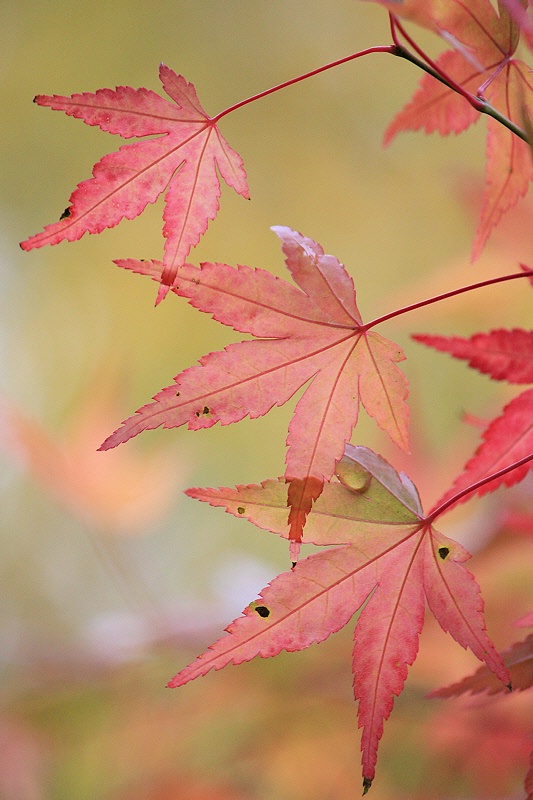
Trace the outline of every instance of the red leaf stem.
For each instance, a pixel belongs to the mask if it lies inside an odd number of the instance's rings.
[[[523,267],[524,271],[519,273],[501,276],[472,284],[408,305],[394,311],[381,316],[363,325],[361,330],[367,330],[385,321],[417,309],[455,296],[470,291],[487,286],[523,277],[529,277],[531,281],[533,275],[533,271]]]

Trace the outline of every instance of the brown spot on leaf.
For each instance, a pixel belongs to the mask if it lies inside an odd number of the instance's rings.
[[[241,515],[245,513],[245,508],[241,506],[240,506],[238,507],[237,508],[237,513]]]
[[[59,219],[60,221],[71,216],[71,212],[70,207],[67,207],[61,214]]]
[[[256,606],[254,610],[263,618],[267,618],[270,614],[271,612],[269,608],[265,606],[261,605],[257,606]]]
[[[447,547],[443,546],[443,547],[438,548],[438,553],[441,559],[445,560],[449,554],[451,550]]]

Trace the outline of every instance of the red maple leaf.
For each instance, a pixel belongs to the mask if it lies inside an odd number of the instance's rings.
[[[411,337],[419,342],[443,352],[449,353],[456,358],[467,360],[470,367],[474,368],[496,380],[506,380],[512,383],[533,383],[533,331],[526,331],[522,329],[498,329],[490,332],[474,334],[471,338],[436,336],[421,334],[416,334]]]
[[[518,127],[528,129],[533,111],[533,81],[529,67],[521,60],[512,58],[518,44],[520,28],[503,4],[499,4],[499,15],[488,0],[473,0],[467,3],[456,0],[444,3],[414,1],[403,4],[383,3],[393,13],[408,17],[431,28],[453,44],[454,48],[443,53],[435,63],[436,69],[475,96],[481,96]],[[473,260],[477,259],[490,235],[504,213],[516,205],[517,201],[526,194],[529,182],[533,177],[533,165],[530,146],[494,118],[489,117],[485,176],[485,188],[480,218],[473,245]],[[465,98],[429,75],[425,75],[412,99],[388,126],[384,140],[387,145],[398,132],[409,130],[424,130],[427,134],[436,131],[443,135],[461,133],[481,116]]]
[[[320,495],[325,480],[330,478],[357,421],[359,400],[367,411],[401,448],[408,449],[407,381],[395,363],[406,358],[399,346],[364,327],[358,309],[352,280],[339,260],[325,253],[319,244],[283,226],[273,229],[282,240],[287,266],[300,289],[262,270],[209,263],[181,268],[174,292],[189,299],[193,306],[212,315],[217,321],[260,338],[229,345],[225,350],[204,356],[198,365],[184,371],[149,404],[142,407],[102,444],[102,450],[111,448],[146,430],[188,424],[189,430],[236,422],[248,415],[254,419],[287,402],[300,387],[311,381],[297,405],[289,429],[285,477],[289,484],[291,552],[295,561],[302,530],[313,501]],[[161,263],[128,260],[116,264],[160,279]]]
[[[58,222],[46,226],[43,232],[31,237],[20,245],[26,250],[66,240],[77,240],[86,232],[97,233],[114,226],[124,218],[133,219],[165,192],[164,226],[165,250],[158,301],[164,297],[175,278],[177,271],[219,210],[220,183],[217,174],[217,167],[225,182],[243,196],[248,198],[248,188],[241,158],[228,144],[213,121],[202,108],[193,85],[162,64],[158,75],[173,103],[144,88],[118,87],[114,90],[102,88],[95,93],[75,94],[69,97],[38,95],[34,101],[40,105],[63,111],[103,130],[126,138],[164,135],[124,146],[115,153],[106,155],[94,166],[92,178],[81,183],[70,197],[70,204]]]
[[[483,441],[465,466],[464,470],[449,489],[434,506],[436,508],[467,487],[533,453],[533,388],[527,390],[512,400],[505,407],[501,415],[493,420],[488,426],[483,435]],[[502,485],[510,486],[522,480],[533,467],[531,461],[480,487],[476,493],[480,496],[495,490]],[[462,497],[458,502],[463,502],[466,498]]]
[[[463,472],[435,505],[437,507],[467,487],[527,456],[533,451],[533,387],[513,399],[504,409],[501,415],[490,422],[483,434],[483,441],[465,467]],[[502,329],[476,334],[469,338],[436,336],[421,334],[412,335],[415,340],[461,359],[468,360],[470,366],[495,379],[518,383],[533,382],[533,333],[519,329],[507,330]],[[496,489],[503,484],[510,486],[522,480],[531,468],[533,462],[529,462],[497,479],[480,487],[476,492],[481,496]]]
[[[460,545],[438,533],[424,517],[416,489],[405,475],[399,475],[388,463],[368,449],[349,445],[337,469],[338,480],[327,483],[309,514],[303,540],[316,545],[342,545],[313,555],[299,562],[293,570],[277,576],[226,630],[226,634],[168,683],[172,687],[180,686],[214,669],[245,662],[258,655],[268,658],[283,650],[296,651],[323,640],[344,626],[363,605],[356,627],[353,657],[354,691],[359,704],[359,724],[362,729],[363,786],[366,792],[374,777],[378,746],[384,723],[404,685],[408,666],[414,662],[424,618],[425,598],[440,624],[464,647],[468,647],[507,685],[509,674],[487,634],[483,618],[483,604],[475,578],[461,565],[470,555]],[[189,489],[188,494],[286,538],[290,536],[286,518],[287,488],[282,478],[257,485],[215,489]]]

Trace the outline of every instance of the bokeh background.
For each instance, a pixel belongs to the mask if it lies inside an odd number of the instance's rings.
[[[345,0],[320,1],[82,0],[3,0],[0,6],[0,241],[1,245],[0,424],[0,799],[7,800],[346,800],[360,792],[359,736],[351,690],[351,626],[318,647],[226,669],[170,693],[164,683],[211,642],[273,576],[289,567],[286,543],[182,495],[188,486],[256,482],[284,473],[285,437],[294,402],[262,419],[199,432],[153,431],[111,453],[96,453],[99,443],[126,417],[201,355],[236,340],[236,336],[173,295],[154,310],[155,284],[115,268],[112,258],[160,258],[162,203],[100,235],[25,254],[17,243],[59,217],[75,184],[89,176],[94,161],[120,144],[119,139],[31,103],[34,94],[67,94],[123,84],[159,90],[157,69],[161,60],[194,83],[205,109],[212,114],[254,93],[367,46],[390,43],[386,14],[371,4]],[[404,135],[385,150],[380,145],[386,124],[409,97],[419,78],[411,64],[374,54],[254,103],[223,119],[222,132],[245,160],[253,200],[248,203],[224,187],[220,212],[190,259],[246,263],[285,276],[281,251],[270,225],[287,224],[314,238],[346,264],[356,282],[360,310],[367,319],[427,296],[532,263],[532,205],[525,200],[506,220],[475,267],[468,258],[480,200],[485,130],[483,122],[456,139]],[[427,701],[426,692],[470,672],[476,663],[428,619],[417,664],[385,730],[373,798],[519,797],[531,742],[531,700],[527,693],[502,700]],[[463,421],[464,411],[488,420],[516,393],[410,341],[411,331],[468,334],[497,327],[529,325],[527,282],[513,282],[393,320],[380,331],[405,347],[411,387],[413,454],[404,456],[363,415],[352,441],[375,448],[416,480],[427,503],[441,494],[479,441],[480,429]],[[486,596],[489,631],[500,648],[521,637],[512,621],[531,609],[531,538],[520,533],[518,521],[531,495],[531,482],[473,503],[443,521],[443,532],[459,539],[477,554],[471,564]],[[433,53],[440,46],[423,32],[418,38]]]

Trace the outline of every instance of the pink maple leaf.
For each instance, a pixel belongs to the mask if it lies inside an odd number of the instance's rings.
[[[204,356],[198,365],[186,370],[131,417],[103,443],[102,450],[113,447],[144,431],[162,426],[172,428],[187,424],[190,430],[209,427],[220,421],[224,426],[247,417],[256,418],[287,402],[301,386],[310,382],[298,403],[289,427],[285,478],[289,483],[288,504],[290,508],[291,552],[295,561],[306,516],[332,474],[357,421],[359,402],[400,447],[408,449],[408,408],[405,402],[409,385],[395,363],[405,358],[401,348],[363,325],[357,306],[353,281],[337,258],[326,254],[319,244],[285,227],[273,228],[281,239],[288,269],[299,288],[262,270],[209,263],[181,268],[174,291],[220,322],[260,338],[229,345],[225,350]],[[162,267],[159,262],[118,261],[119,265],[159,279]]]
[[[167,684],[171,687],[181,686],[207,672],[260,657],[274,656],[283,650],[296,651],[323,640],[344,626],[366,602],[356,625],[353,664],[355,697],[359,702],[359,722],[362,732],[363,787],[366,793],[374,778],[378,746],[384,723],[392,711],[394,699],[403,689],[409,665],[415,661],[424,617],[425,599],[444,630],[450,633],[461,646],[470,648],[504,684],[509,684],[509,674],[487,634],[483,618],[483,604],[476,581],[461,563],[470,556],[460,545],[436,532],[423,515],[416,489],[406,476],[397,474],[387,462],[364,447],[346,446],[346,454],[337,468],[338,479],[327,483],[309,514],[302,541],[320,545],[342,545],[313,555],[299,562],[292,571],[277,576],[227,629],[225,634]],[[187,495],[223,508],[228,512],[289,539],[290,533],[286,519],[287,489],[281,478],[258,485],[216,489],[189,489]]]
[[[114,90],[101,89],[94,93],[75,94],[69,97],[38,95],[35,102],[78,118],[105,131],[127,138],[164,135],[121,147],[118,152],[106,155],[94,166],[92,178],[81,183],[70,197],[70,204],[59,220],[20,244],[25,250],[80,238],[85,232],[98,233],[117,224],[124,218],[133,219],[165,192],[164,226],[165,250],[158,302],[164,297],[175,278],[177,271],[219,210],[220,185],[217,168],[227,184],[244,197],[248,197],[248,188],[241,158],[228,144],[213,121],[202,108],[193,85],[162,64],[158,76],[173,103],[144,88],[118,87]]]

